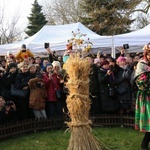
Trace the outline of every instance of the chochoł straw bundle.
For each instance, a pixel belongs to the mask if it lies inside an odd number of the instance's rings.
[[[69,94],[66,101],[67,105],[67,106],[71,120],[72,121],[66,123],[69,127],[71,131],[71,135],[69,143],[68,150],[101,150],[103,149],[99,141],[92,135],[91,128],[91,123],[92,123],[89,119],[90,100],[89,97],[89,82],[90,64],[88,60],[86,59],[81,59],[78,54],[71,54],[69,58],[66,63],[66,69],[69,79],[68,77],[68,81],[66,84],[69,90]]]

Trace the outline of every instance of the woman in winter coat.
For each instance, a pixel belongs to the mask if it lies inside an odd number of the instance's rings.
[[[49,64],[46,65],[46,72],[43,76],[43,80],[46,86],[47,92],[46,110],[46,111],[48,119],[50,117],[61,117],[62,115],[62,109],[61,100],[57,97],[56,93],[57,89],[59,92],[61,89],[61,77],[57,69],[55,68],[57,67],[53,68],[53,65],[49,63]]]
[[[14,100],[14,98],[11,94],[11,84],[12,84],[14,83],[18,72],[17,69],[17,64],[15,63],[10,63],[7,67],[6,71],[3,72],[1,78],[1,87],[2,93],[1,91],[1,96],[3,96],[3,97],[6,101],[9,100]]]
[[[100,93],[101,107],[102,112],[116,112],[119,108],[119,103],[115,96],[116,92],[115,94],[115,85],[114,87],[115,79],[113,73],[109,68],[109,62],[107,60],[103,60],[105,61],[101,62],[101,67],[98,74],[98,77],[100,89]]]
[[[18,117],[19,121],[20,120],[26,119],[34,116],[30,116],[33,114],[30,112],[29,105],[29,84],[28,84],[30,77],[28,70],[28,65],[24,62],[23,62],[19,64],[19,67],[20,71],[17,76],[16,78],[15,87],[18,89],[26,90],[28,91],[28,95],[27,95],[24,97],[18,97],[17,100],[16,104]]]
[[[45,86],[45,85],[42,78],[43,78],[42,75],[43,74],[37,74],[36,77],[29,80],[30,94],[29,103],[29,107],[32,108],[35,116],[35,118],[39,119],[42,118],[47,118],[45,110],[45,105],[46,101],[47,93]]]
[[[119,66],[118,71],[116,75],[116,79],[117,93],[117,97],[120,102],[120,112],[121,114],[125,112],[125,113],[129,113],[131,108],[131,104],[132,100],[131,95],[132,94],[131,91],[131,87],[130,80],[132,72],[130,68],[126,64],[126,58],[122,56],[121,56],[117,58],[117,63]]]

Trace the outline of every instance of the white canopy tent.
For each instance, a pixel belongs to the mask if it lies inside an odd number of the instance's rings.
[[[66,48],[67,41],[72,37],[72,31],[77,32],[80,30],[80,33],[85,34],[84,40],[86,40],[89,38],[90,38],[90,42],[94,43],[93,44],[92,48],[105,48],[109,47],[109,50],[112,46],[112,37],[110,36],[101,36],[95,33],[84,26],[83,24],[79,23],[73,23],[75,24],[58,25],[52,26],[46,25],[39,31],[34,35],[25,40],[13,43],[4,45],[0,45],[0,55],[6,55],[7,51],[11,50],[13,54],[16,54],[19,50],[22,44],[26,44],[27,48],[28,48],[35,54],[40,54],[46,52],[46,51],[44,48],[44,43],[50,43],[51,50],[60,51],[65,50]]]
[[[84,26],[83,24],[79,23],[72,23],[74,24],[58,25],[50,26],[52,25],[46,25],[39,31],[34,35],[30,37],[27,39],[17,42],[12,43],[10,44],[0,45],[0,55],[6,55],[7,51],[11,50],[13,54],[16,54],[19,50],[22,44],[26,44],[29,49],[35,54],[39,55],[46,52],[44,48],[44,43],[46,42],[50,43],[51,51],[55,50],[57,52],[61,52],[65,50],[66,48],[67,41],[72,37],[72,31],[77,32],[78,32],[79,29],[81,33],[88,35],[85,37],[83,37],[86,41],[88,37],[93,44],[92,48],[92,52],[102,51],[106,51],[108,53],[112,53],[112,56],[115,57],[116,51],[120,47],[124,45],[122,44],[129,44],[129,52],[142,52],[143,45],[147,44],[150,40],[150,25],[147,26],[142,29],[135,31],[129,33],[111,36],[100,36]]]
[[[113,44],[115,49],[118,49],[116,48],[124,45],[122,44],[129,44],[129,50],[127,51],[132,52],[140,52],[144,51],[142,49],[144,45],[150,42],[150,24],[145,27],[139,30],[124,34],[116,35],[113,36],[113,38],[114,44]]]

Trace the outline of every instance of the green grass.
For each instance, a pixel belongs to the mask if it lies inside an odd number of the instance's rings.
[[[53,131],[37,133],[30,134],[24,135],[7,140],[3,141],[0,141],[0,150],[66,150],[69,142],[70,134],[69,132],[65,132],[65,130],[53,130]],[[93,133],[96,138],[101,142],[105,144],[110,150],[140,150],[140,146],[142,138],[143,138],[144,134],[140,132],[133,129],[119,128],[93,128]]]

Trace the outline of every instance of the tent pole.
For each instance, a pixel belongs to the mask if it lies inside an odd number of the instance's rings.
[[[116,58],[116,53],[114,43],[114,36],[112,36],[112,42],[111,55],[113,58]]]

